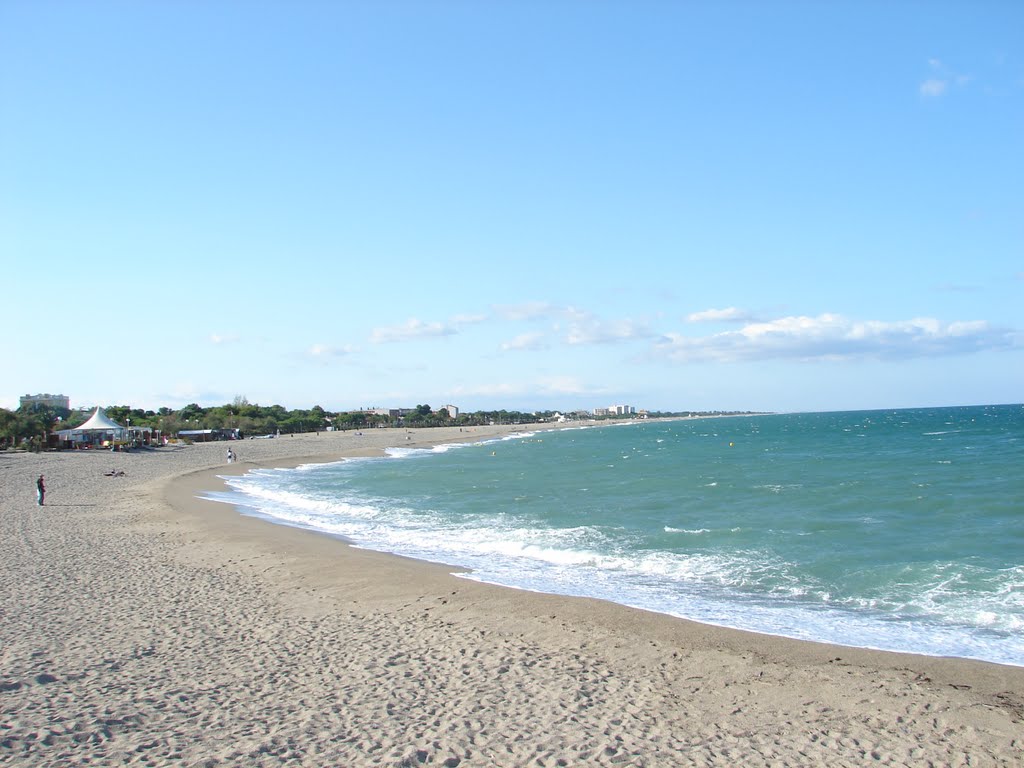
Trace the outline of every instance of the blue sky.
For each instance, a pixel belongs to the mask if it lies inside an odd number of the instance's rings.
[[[140,407],[224,404],[239,394],[261,404],[337,409],[450,403],[465,409],[576,409],[623,403],[650,409],[834,410],[1024,401],[1024,5],[1016,2],[678,2],[145,2],[6,2],[0,3],[0,257],[3,277],[0,406],[16,407],[19,394],[59,391],[76,405],[125,404]]]

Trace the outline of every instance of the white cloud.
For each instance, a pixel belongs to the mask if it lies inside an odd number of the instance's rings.
[[[371,342],[377,344],[381,343],[411,341],[419,338],[447,336],[457,333],[456,329],[438,322],[428,323],[414,318],[401,325],[374,329],[371,335]]]
[[[931,78],[923,82],[920,86],[919,90],[921,94],[926,97],[937,97],[943,95],[947,88],[948,83],[944,80]]]
[[[935,58],[929,58],[928,65],[933,72],[932,76],[922,82],[919,88],[920,94],[925,97],[936,98],[944,95],[951,84],[961,88],[968,86],[973,80],[972,76],[954,71],[940,60]]]
[[[461,314],[452,317],[447,323],[435,322],[429,323],[413,318],[400,325],[381,327],[373,330],[371,336],[371,342],[377,344],[381,343],[409,341],[420,338],[446,336],[457,334],[461,328],[486,322],[490,318],[484,314]]]
[[[749,324],[739,330],[699,337],[674,333],[666,334],[655,346],[655,354],[677,362],[719,361],[726,362],[779,359],[826,360],[875,358],[890,359],[947,356],[1019,345],[1019,339],[1011,332],[994,328],[984,321],[955,322],[944,324],[933,318],[920,318],[904,321],[853,321],[836,314],[823,314],[816,317],[796,316]]]
[[[347,345],[341,347],[324,344],[313,344],[308,351],[309,356],[317,358],[342,357],[351,354],[357,350],[353,347]]]
[[[518,305],[495,306],[495,313],[504,320],[516,322],[548,319],[553,321],[552,330],[563,335],[563,341],[570,345],[607,344],[652,337],[655,333],[644,323],[628,319],[613,321],[604,321],[588,311],[571,306],[557,305],[545,302],[530,302]],[[502,349],[516,349],[537,348],[541,338],[541,333],[525,333],[502,345]]]
[[[687,321],[692,323],[703,322],[745,322],[752,319],[752,315],[748,312],[739,309],[735,307],[730,307],[723,309],[710,309],[693,313],[687,316]]]
[[[238,342],[240,339],[239,335],[235,333],[225,333],[227,334],[211,333],[208,340],[213,344],[218,345]]]
[[[546,348],[545,335],[539,332],[522,334],[509,341],[502,344],[500,349],[508,351],[533,350],[538,350]]]
[[[649,338],[655,334],[644,324],[628,319],[609,322],[603,321],[591,314],[570,308],[567,312],[570,316],[565,338],[566,343],[573,345],[604,344],[618,343],[638,339]]]

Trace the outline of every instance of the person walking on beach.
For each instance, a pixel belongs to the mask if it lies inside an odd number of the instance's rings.
[[[227,449],[227,462],[231,464],[234,460],[234,454],[231,448],[229,446]]]
[[[45,487],[44,476],[40,475],[36,482],[37,494],[37,506],[44,506],[45,491],[46,491]]]

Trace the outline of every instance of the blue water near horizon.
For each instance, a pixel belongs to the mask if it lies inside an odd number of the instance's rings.
[[[649,422],[532,432],[477,443],[388,450],[388,456],[282,469],[263,469],[225,479],[231,491],[208,495],[251,514],[344,537],[362,547],[468,568],[463,577],[533,591],[598,598],[706,623],[802,639],[887,650],[970,658],[1024,667],[1024,405],[1003,405],[836,413],[790,414]]]

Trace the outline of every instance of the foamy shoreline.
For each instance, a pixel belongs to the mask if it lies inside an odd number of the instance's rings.
[[[217,476],[258,466],[289,466],[405,447],[508,434],[503,429],[369,430],[233,443],[242,462],[226,466],[223,443],[132,453],[0,454],[0,577],[5,595],[0,622],[0,762],[35,766],[94,765],[769,765],[950,764],[1015,765],[1024,761],[1024,669],[977,662],[870,651],[776,638],[706,626],[597,601],[527,593],[451,577],[452,569],[350,547],[333,538],[240,515],[227,505],[196,499],[198,491],[220,486]],[[34,478],[41,472],[49,479],[48,506],[34,504]],[[126,470],[123,479],[103,476],[112,467]]]

